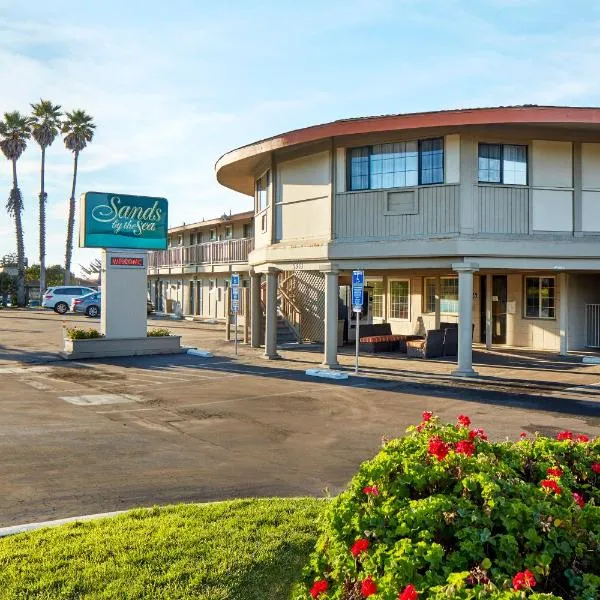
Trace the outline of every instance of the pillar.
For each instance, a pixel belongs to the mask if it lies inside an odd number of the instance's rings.
[[[251,324],[250,341],[251,347],[256,348],[260,347],[261,337],[262,309],[261,308],[260,295],[261,275],[258,273],[251,273],[250,300],[250,314]]]
[[[472,367],[472,335],[473,311],[472,307],[473,301],[473,273],[478,270],[477,266],[465,263],[453,264],[453,270],[458,273],[459,281],[459,310],[458,333],[458,367],[452,374],[455,376],[467,377],[476,376],[477,374]]]
[[[435,287],[436,285],[435,292],[435,318],[434,329],[440,329],[441,319],[441,282],[440,277],[436,277],[435,282]]]
[[[559,306],[558,304],[559,314],[560,346],[560,355],[565,357],[568,353],[568,273],[563,272],[559,274],[558,280]]]
[[[486,347],[489,351],[492,347],[493,327],[492,311],[493,291],[493,277],[491,274],[487,274],[486,279],[486,299],[485,314],[486,316],[485,323],[486,321],[485,338]]]
[[[265,339],[265,348],[264,357],[270,359],[276,359],[281,358],[277,352],[277,282],[278,272],[274,269],[269,269],[266,275],[267,290],[266,297],[266,316]]]
[[[329,368],[337,368],[339,365],[337,359],[338,330],[338,299],[339,295],[338,286],[338,271],[333,270],[329,271],[325,271],[325,333],[324,355],[323,366]]]
[[[248,345],[249,341],[249,334],[250,312],[250,294],[248,288],[241,288],[243,303],[244,324],[243,327],[243,343]]]

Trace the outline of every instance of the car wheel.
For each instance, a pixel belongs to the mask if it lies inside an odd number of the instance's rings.
[[[68,305],[64,302],[59,302],[55,305],[54,310],[59,314],[65,314],[68,310]]]
[[[87,307],[86,313],[88,317],[92,317],[93,318],[98,316],[99,312],[99,310],[97,306],[92,306]]]

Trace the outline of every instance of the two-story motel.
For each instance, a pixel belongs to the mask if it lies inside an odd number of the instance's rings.
[[[371,319],[391,323],[394,333],[414,333],[439,326],[440,321],[459,321],[458,375],[472,375],[472,339],[488,346],[505,345],[565,352],[599,344],[600,274],[600,108],[524,106],[454,110],[348,119],[292,131],[236,149],[220,157],[215,168],[220,184],[254,198],[254,250],[250,253],[251,281],[252,344],[259,345],[262,319],[261,294],[262,277],[266,278],[265,311],[266,317],[265,356],[277,358],[276,321],[279,310],[297,327],[304,318],[302,337],[319,338],[318,325],[325,344],[324,365],[336,366],[339,305],[346,301],[351,270],[364,269],[369,287]]]

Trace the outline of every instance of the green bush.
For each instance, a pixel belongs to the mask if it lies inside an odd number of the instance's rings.
[[[73,328],[67,328],[66,333],[68,338],[73,340],[88,339],[93,339],[103,337],[98,330],[92,328],[88,329],[83,329],[75,327]]]
[[[362,464],[346,491],[333,501],[322,521],[322,532],[295,599],[354,600],[370,597],[374,600],[475,599],[541,599],[597,600],[600,596],[600,438],[593,441],[564,431],[554,439],[523,434],[519,442],[490,443],[484,431],[470,428],[470,419],[461,415],[456,425],[443,425],[427,411],[420,426],[409,428],[405,437],[387,442],[376,457]]]
[[[153,328],[147,332],[147,336],[149,337],[153,337],[170,336],[171,334],[170,330],[166,328]]]

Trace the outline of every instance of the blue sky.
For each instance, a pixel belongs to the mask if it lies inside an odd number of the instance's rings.
[[[600,105],[600,5],[592,0],[398,0],[210,1],[201,0],[76,2],[35,0],[25,3],[0,0],[0,111],[24,110],[41,97],[70,108],[84,108],[96,118],[97,132],[94,141],[81,157],[77,193],[92,190],[165,196],[170,200],[171,226],[251,208],[251,200],[217,185],[213,165],[222,152],[283,131],[340,118],[461,107],[521,104]],[[72,159],[59,139],[48,153],[48,263],[62,262]],[[20,185],[25,201],[26,252],[31,262],[37,262],[37,208],[39,149],[32,143],[19,163]],[[15,247],[12,220],[0,209],[0,256]],[[9,162],[0,159],[0,198],[7,197],[10,186]],[[75,249],[74,266],[87,263],[97,252]]]

